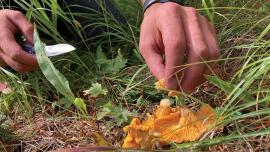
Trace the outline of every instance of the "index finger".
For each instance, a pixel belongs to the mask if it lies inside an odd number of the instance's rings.
[[[164,78],[165,74],[165,68],[163,56],[164,53],[161,50],[159,46],[159,45],[163,45],[157,42],[162,41],[158,39],[158,41],[153,34],[154,33],[155,33],[152,27],[146,26],[144,25],[146,24],[150,24],[146,21],[148,23],[143,22],[142,24],[140,38],[140,51],[146,62],[152,74],[159,80]]]
[[[181,76],[182,74],[182,69],[181,65],[183,64],[184,56],[186,49],[186,41],[185,34],[180,14],[176,16],[175,16],[170,19],[168,19],[168,21],[162,25],[161,30],[164,45],[165,53],[165,60],[166,65],[165,70],[165,76],[166,86],[168,89],[177,90],[179,89]]]
[[[208,53],[209,49],[207,44],[206,41],[207,35],[204,35],[202,29],[202,25],[199,18],[199,15],[196,9],[192,8],[184,8],[186,9],[184,14],[182,15],[185,15],[185,23],[184,28],[186,29],[189,46],[188,63],[190,66],[185,70],[183,78],[181,84],[182,89],[187,93],[191,92],[199,85],[204,81],[204,77],[203,75],[205,71],[206,66],[204,62],[208,59],[209,54]]]

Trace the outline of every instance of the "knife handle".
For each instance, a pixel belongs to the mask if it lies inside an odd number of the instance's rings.
[[[21,46],[24,50],[25,51],[31,54],[35,54],[35,52],[34,48],[31,44],[27,43],[22,43]]]

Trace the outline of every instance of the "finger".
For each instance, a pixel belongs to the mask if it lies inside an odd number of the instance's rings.
[[[27,65],[31,67],[37,67],[37,60],[35,56],[28,53],[24,51],[16,41],[12,33],[12,31],[9,31],[8,29],[4,31],[3,30],[0,34],[0,40],[1,38],[0,45],[0,46],[3,51],[5,54],[6,55],[10,57],[8,58],[12,58],[11,59],[23,64]]]
[[[165,61],[166,65],[165,70],[165,74],[166,86],[168,89],[177,90],[179,87],[181,77],[182,69],[181,65],[183,64],[184,54],[186,50],[186,41],[185,34],[180,14],[175,13],[173,14],[177,16],[172,16],[172,18],[167,20],[167,22],[163,22],[161,25],[161,30],[163,41],[165,52]]]
[[[156,79],[160,80],[164,78],[164,76],[165,70],[164,72],[165,67],[163,61],[162,56],[154,51],[156,49],[149,47],[145,47],[144,50],[146,50],[146,51],[142,51],[146,53],[142,53],[143,56],[145,60],[147,65],[148,65],[151,72],[156,78]],[[147,51],[147,54],[146,52]]]
[[[0,55],[4,62],[8,65],[13,69],[18,72],[21,73],[33,70],[33,67],[28,66],[19,62],[17,62],[13,60],[1,52]]]
[[[208,59],[210,62],[205,66],[207,66],[206,69],[205,74],[209,74],[213,73],[213,68],[212,70],[213,65],[217,62],[213,61],[219,59],[220,53],[219,45],[218,45],[216,33],[214,28],[207,20],[204,16],[200,16],[200,20],[202,25],[202,29],[204,36],[205,38],[206,36],[206,42],[208,46],[209,51],[208,49],[209,54]]]
[[[22,33],[25,37],[28,43],[33,44],[33,34],[34,30],[33,26],[21,12],[17,11],[10,11],[10,13],[8,13],[8,19],[14,23],[14,24]]]
[[[148,65],[151,72],[156,78],[156,79],[160,80],[164,78],[165,70],[165,66],[163,60],[163,59],[160,53],[157,53],[157,48],[150,44],[142,44],[141,47],[141,53],[143,56],[147,64]]]
[[[200,62],[206,61],[208,58],[208,47],[203,33],[201,29],[201,25],[197,11],[193,8],[185,8],[186,10],[184,14],[186,16],[184,17],[186,21],[184,27],[185,27],[186,35],[188,39],[189,45],[188,59],[188,63],[190,66],[184,71],[184,75],[181,84],[182,89],[187,93],[189,93],[193,91],[203,80],[203,76],[205,69],[205,64]]]
[[[159,46],[162,45],[162,44],[158,38],[158,37],[162,37],[153,35],[153,33],[158,33],[152,31],[157,29],[149,28],[149,26],[146,26],[144,25],[149,23],[143,23],[141,28],[140,41],[140,51],[146,62],[152,74],[159,80],[164,78],[165,76],[165,67],[163,57],[163,53],[160,48]]]

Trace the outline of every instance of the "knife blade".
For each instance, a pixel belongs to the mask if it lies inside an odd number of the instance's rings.
[[[45,50],[48,56],[50,57],[64,54],[75,50],[76,48],[73,46],[69,44],[57,44],[55,45],[47,45],[45,46]],[[27,52],[31,54],[35,54],[36,53],[33,46],[32,45],[27,43],[23,43],[22,45],[21,43],[21,47]]]

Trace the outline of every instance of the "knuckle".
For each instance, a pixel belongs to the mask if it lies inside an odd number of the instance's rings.
[[[198,11],[193,7],[185,7],[185,11],[188,13],[193,14],[191,15],[196,15],[197,17]]]
[[[191,7],[186,7],[185,10],[186,14],[190,14],[187,16],[189,16],[189,20],[192,21],[198,22],[199,20],[199,14],[197,10],[195,8]]]
[[[162,4],[166,6],[163,8],[167,13],[169,12],[174,13],[179,11],[182,6],[178,4],[172,2],[168,3]]]
[[[11,12],[11,17],[15,18],[13,19],[18,19],[22,17],[24,17],[24,15],[19,11],[11,11],[10,14]]]
[[[198,11],[193,7],[185,7],[186,12],[193,14],[198,14]]]

